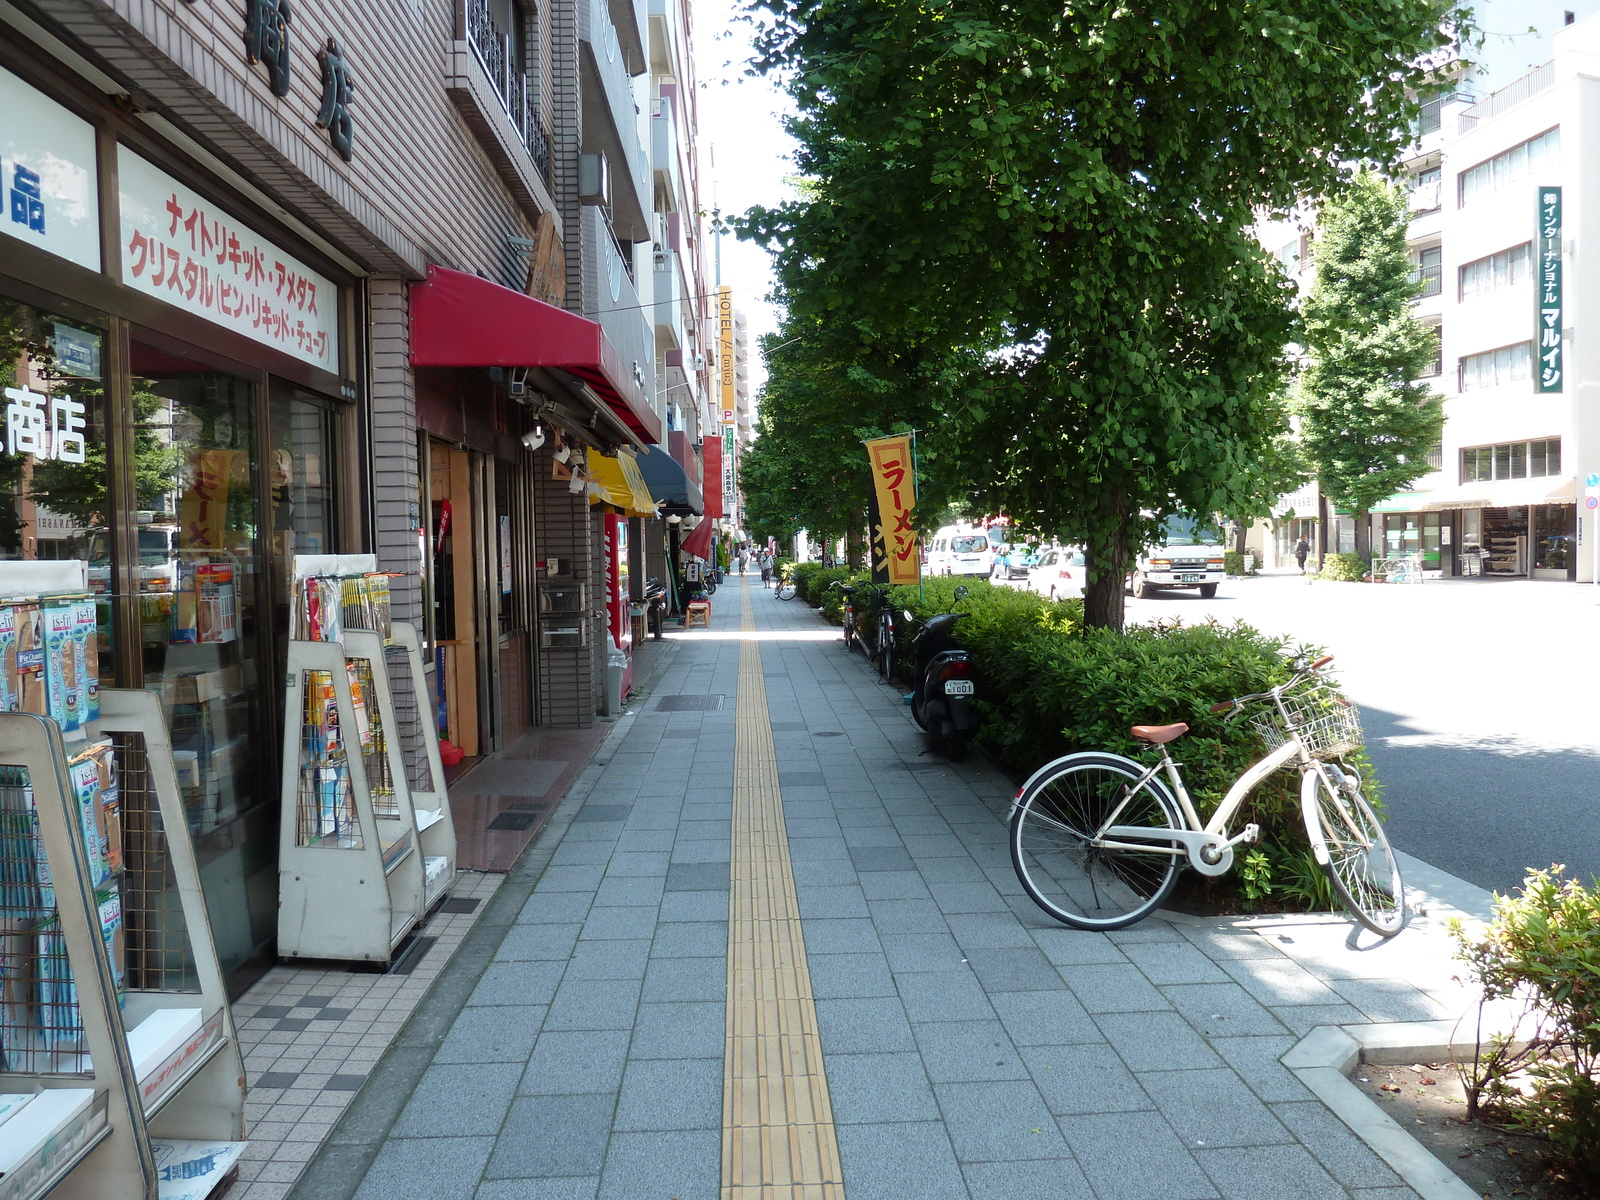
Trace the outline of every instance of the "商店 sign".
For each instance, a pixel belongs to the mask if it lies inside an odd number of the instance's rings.
[[[95,133],[92,125],[6,71],[0,68],[0,227],[7,235],[93,271],[101,270]]]
[[[1540,187],[1538,191],[1536,272],[1537,316],[1536,331],[1537,393],[1559,393],[1563,391],[1564,360],[1563,355],[1562,202],[1562,187]]]
[[[329,372],[338,371],[338,299],[335,285],[130,150],[118,147],[123,283]]]

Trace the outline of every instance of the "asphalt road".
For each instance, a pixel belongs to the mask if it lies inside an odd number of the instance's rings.
[[[1244,621],[1261,630],[1317,645],[1332,653],[1348,694],[1361,705],[1369,748],[1386,791],[1395,846],[1480,886],[1504,891],[1520,882],[1527,867],[1561,863],[1584,876],[1600,876],[1600,587],[1530,581],[1458,580],[1391,586],[1308,582],[1293,574],[1229,580],[1210,602],[1184,591],[1128,603],[1129,621],[1162,619]]]

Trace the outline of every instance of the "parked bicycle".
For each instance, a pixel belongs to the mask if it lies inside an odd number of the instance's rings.
[[[1132,737],[1155,747],[1159,757],[1151,766],[1110,752],[1073,753],[1043,766],[1026,781],[1013,804],[1010,827],[1012,859],[1021,883],[1037,904],[1057,920],[1079,929],[1108,930],[1130,926],[1156,909],[1168,897],[1184,864],[1207,876],[1222,876],[1232,867],[1235,847],[1259,841],[1259,827],[1251,823],[1230,837],[1229,822],[1252,791],[1277,768],[1293,766],[1301,775],[1301,813],[1315,858],[1346,908],[1362,925],[1387,939],[1400,931],[1405,919],[1404,892],[1398,864],[1377,816],[1361,794],[1359,773],[1339,758],[1362,745],[1359,713],[1320,675],[1331,655],[1301,667],[1285,685],[1212,706],[1230,720],[1256,705],[1250,720],[1269,752],[1239,776],[1208,823],[1202,823],[1167,747],[1189,730],[1185,723],[1132,727]]]
[[[796,593],[796,585],[794,577],[794,563],[785,563],[780,570],[776,594],[778,599],[786,601],[793,599]]]

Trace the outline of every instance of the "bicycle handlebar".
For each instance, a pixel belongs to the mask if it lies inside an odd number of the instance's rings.
[[[1321,669],[1334,660],[1334,655],[1324,655],[1299,670],[1285,683],[1261,693],[1240,696],[1228,701],[1211,706],[1210,710],[1213,714],[1226,712],[1230,714],[1224,719],[1230,720],[1240,712],[1246,704],[1267,699],[1274,699],[1301,681],[1318,673]]]

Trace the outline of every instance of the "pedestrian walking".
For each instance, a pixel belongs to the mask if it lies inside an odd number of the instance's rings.
[[[770,587],[772,575],[772,556],[768,553],[762,552],[758,559],[760,567],[762,584],[764,588]]]
[[[747,551],[741,549],[738,554],[738,570],[740,575],[745,574],[747,559]]]
[[[1311,549],[1307,536],[1302,534],[1295,547],[1294,552],[1299,568],[1300,574],[1304,575],[1306,571],[1306,561]]]

